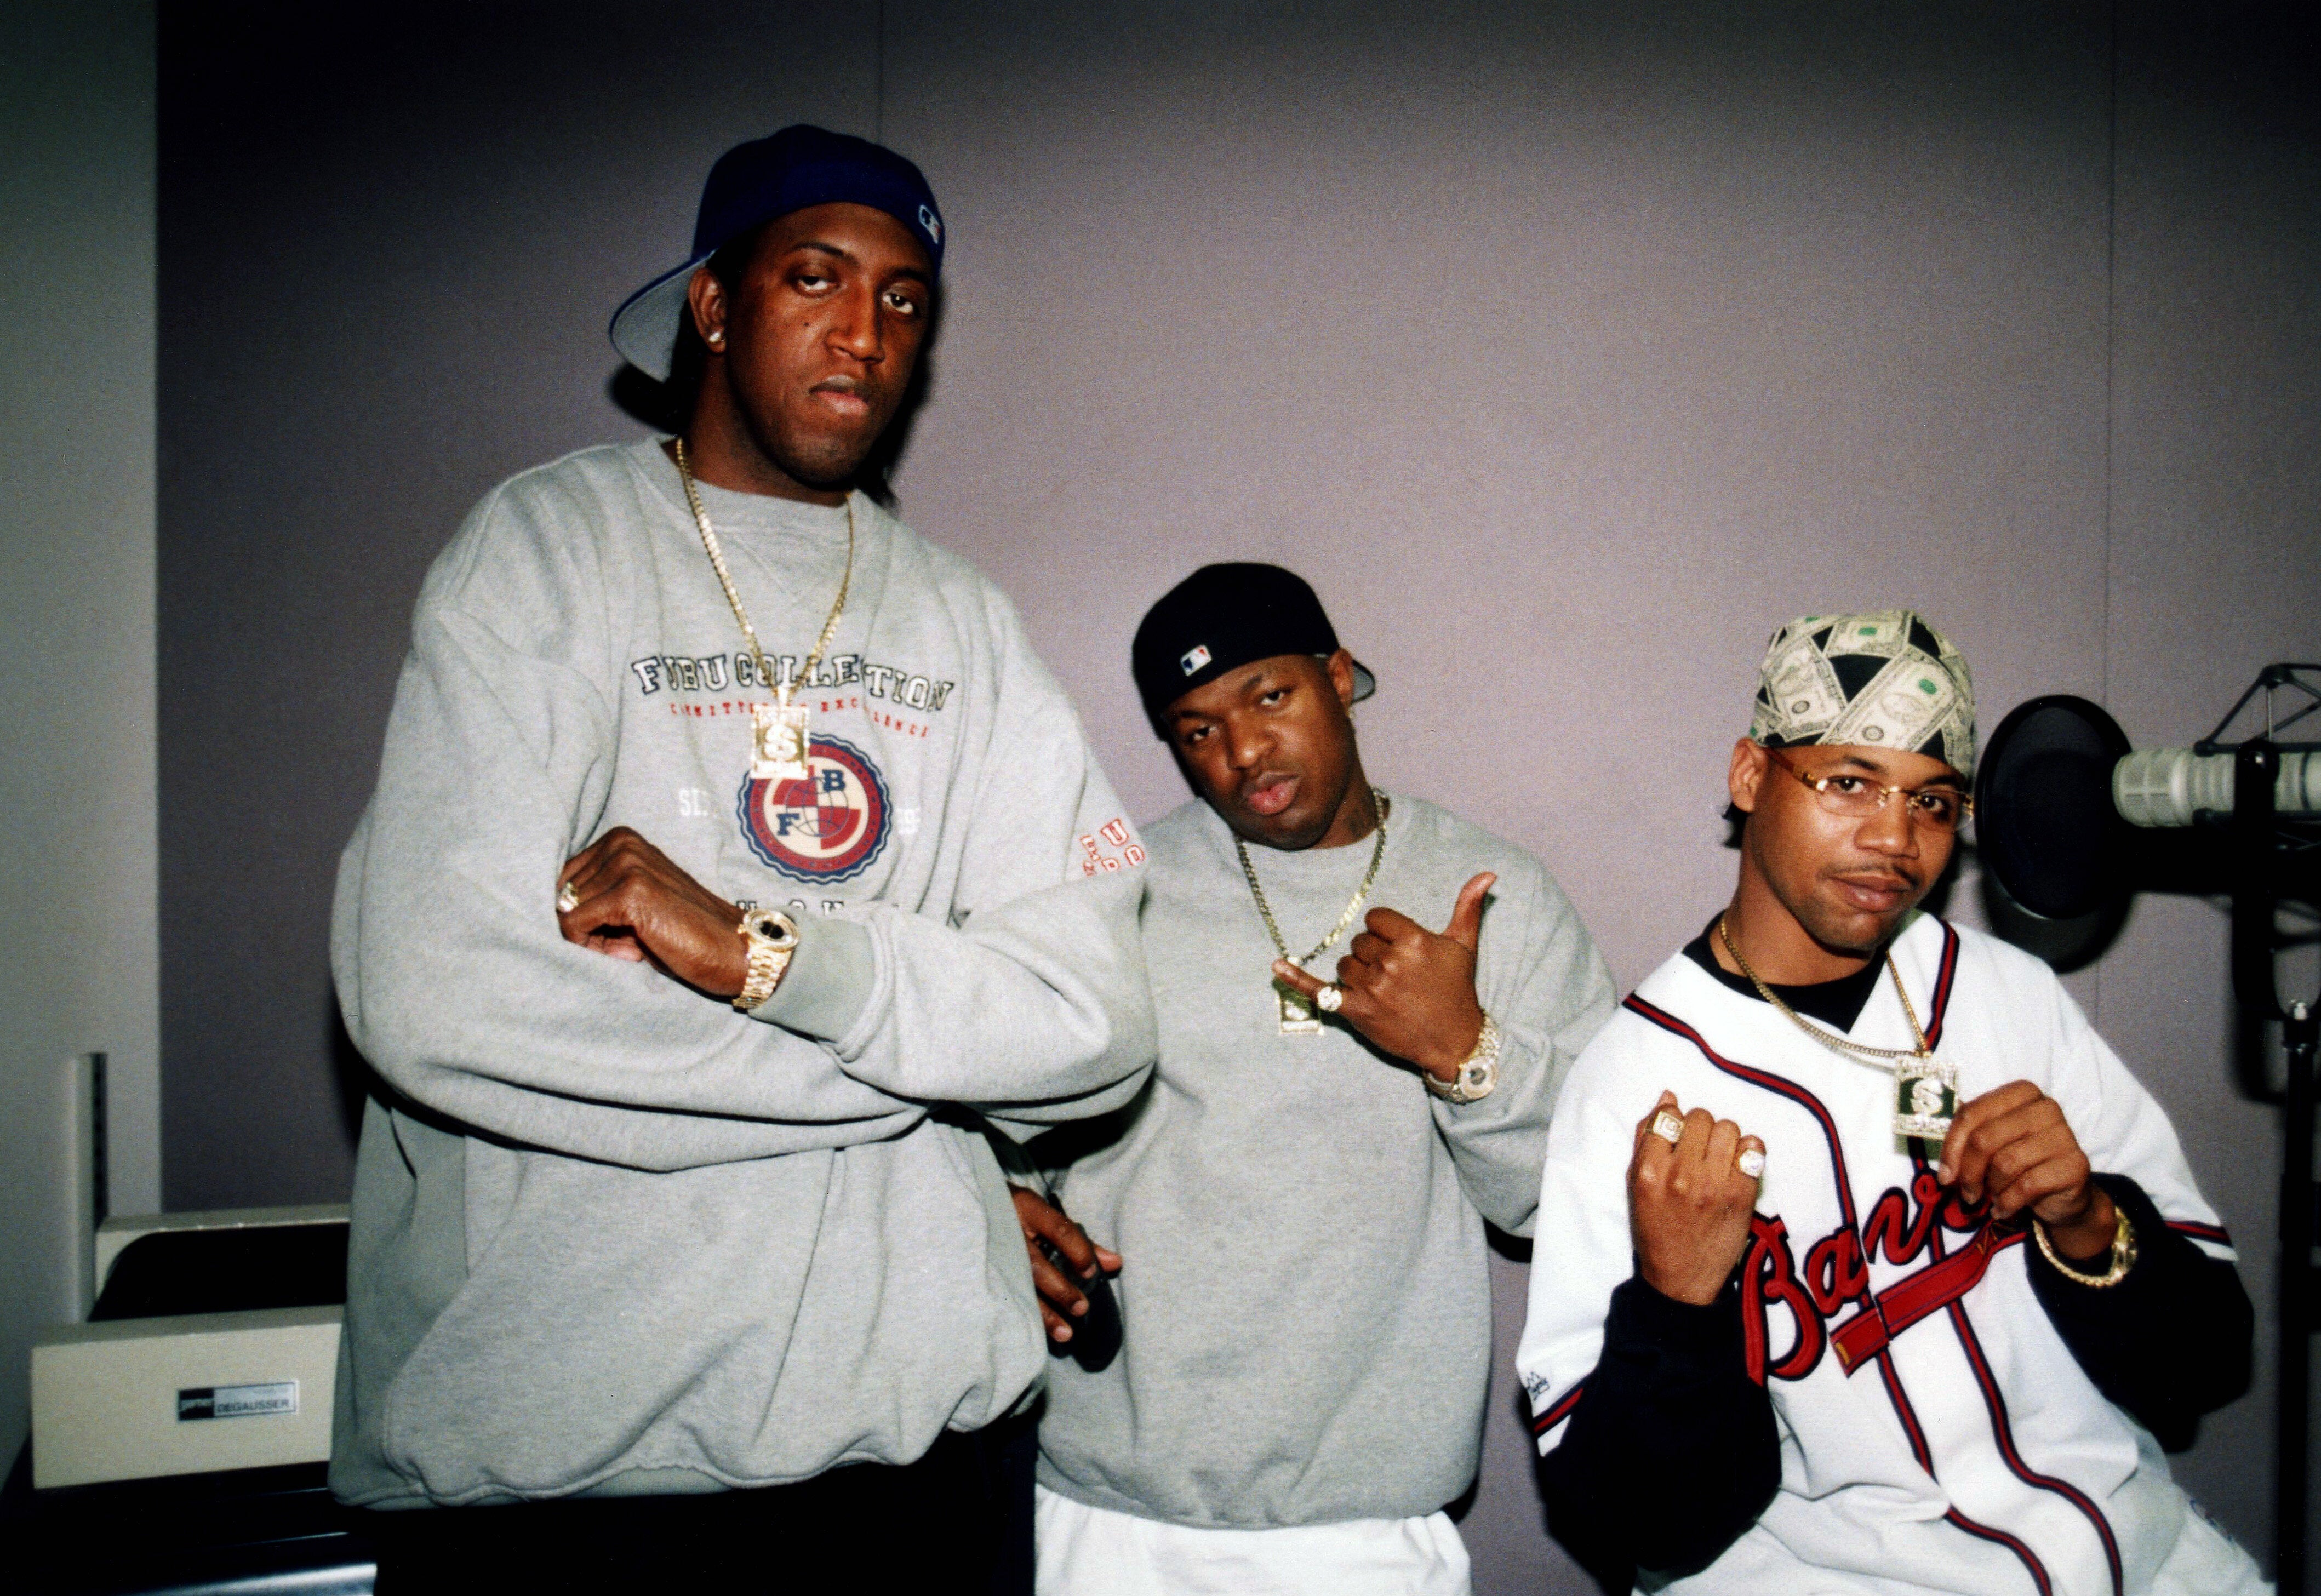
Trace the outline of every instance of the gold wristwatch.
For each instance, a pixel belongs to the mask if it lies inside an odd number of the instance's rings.
[[[737,932],[748,941],[747,975],[742,990],[733,1000],[734,1008],[748,1014],[772,998],[799,944],[799,930],[790,917],[777,910],[753,908],[744,913]]]
[[[1421,1073],[1428,1090],[1447,1101],[1461,1104],[1471,1103],[1489,1095],[1496,1086],[1501,1037],[1495,1021],[1487,1013],[1474,1046],[1452,1080],[1445,1083],[1426,1071]]]

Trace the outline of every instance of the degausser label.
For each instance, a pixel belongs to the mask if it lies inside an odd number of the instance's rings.
[[[181,1389],[177,1393],[177,1418],[179,1422],[295,1414],[298,1411],[298,1382],[288,1381],[205,1388]]]

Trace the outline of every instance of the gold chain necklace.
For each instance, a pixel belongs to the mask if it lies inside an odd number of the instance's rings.
[[[1306,955],[1292,958],[1263,892],[1243,839],[1236,833],[1233,839],[1239,862],[1261,917],[1280,957],[1300,968],[1328,949],[1352,923],[1374,884],[1381,864],[1387,840],[1388,799],[1374,787],[1370,790],[1375,823],[1375,840],[1370,862],[1362,881],[1335,924]],[[1324,1028],[1309,999],[1276,981],[1275,986],[1279,1003],[1279,1031],[1286,1035],[1315,1035]]]
[[[675,438],[674,455],[688,505],[711,563],[734,616],[748,642],[760,686],[770,687],[777,697],[775,705],[753,705],[752,780],[802,780],[810,775],[809,714],[805,707],[793,704],[796,679],[776,679],[735,586],[690,471],[685,440]],[[846,559],[836,599],[798,676],[811,679],[838,627],[848,598],[856,545],[855,515],[851,492],[844,500],[848,534]]]
[[[1824,1046],[1859,1062],[1882,1062],[1894,1073],[1897,1084],[1895,1130],[1898,1136],[1940,1140],[1947,1135],[1956,1108],[1956,1065],[1934,1058],[1889,948],[1884,961],[1915,1042],[1911,1049],[1877,1048],[1852,1040],[1812,1023],[1798,1013],[1756,973],[1738,948],[1725,914],[1717,921],[1718,935],[1732,960],[1767,1003]]]

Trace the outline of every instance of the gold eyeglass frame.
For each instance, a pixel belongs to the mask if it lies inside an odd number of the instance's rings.
[[[1947,827],[1909,807],[1907,801],[1903,811],[1910,825],[1924,824],[1955,834],[1972,817],[1974,804],[1972,794],[1948,781],[1938,781],[1913,788],[1879,783],[1856,771],[1814,777],[1776,757],[1771,762],[1816,792],[1825,812],[1843,816],[1845,811],[1830,807],[1829,783],[1841,778],[1861,781],[1877,798],[1871,813],[1882,813],[1889,796],[1899,795],[1909,800],[1925,792],[1937,789],[1957,793],[1960,807],[1956,821]],[[1777,755],[1788,750],[1767,748],[1768,755]]]

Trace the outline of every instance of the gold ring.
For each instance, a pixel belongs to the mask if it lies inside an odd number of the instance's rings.
[[[556,901],[560,912],[569,913],[577,909],[580,900],[576,888],[571,882],[568,881],[560,888]]]
[[[1665,1140],[1672,1146],[1679,1143],[1684,1126],[1684,1120],[1672,1111],[1663,1108],[1656,1113],[1650,1127],[1650,1133]]]
[[[1761,1180],[1766,1167],[1765,1154],[1761,1149],[1750,1148],[1740,1152],[1736,1159],[1736,1166],[1741,1173],[1752,1180]]]
[[[1344,995],[1343,988],[1335,983],[1323,985],[1315,995],[1314,1000],[1316,1008],[1324,1013],[1337,1013],[1341,1008]]]

